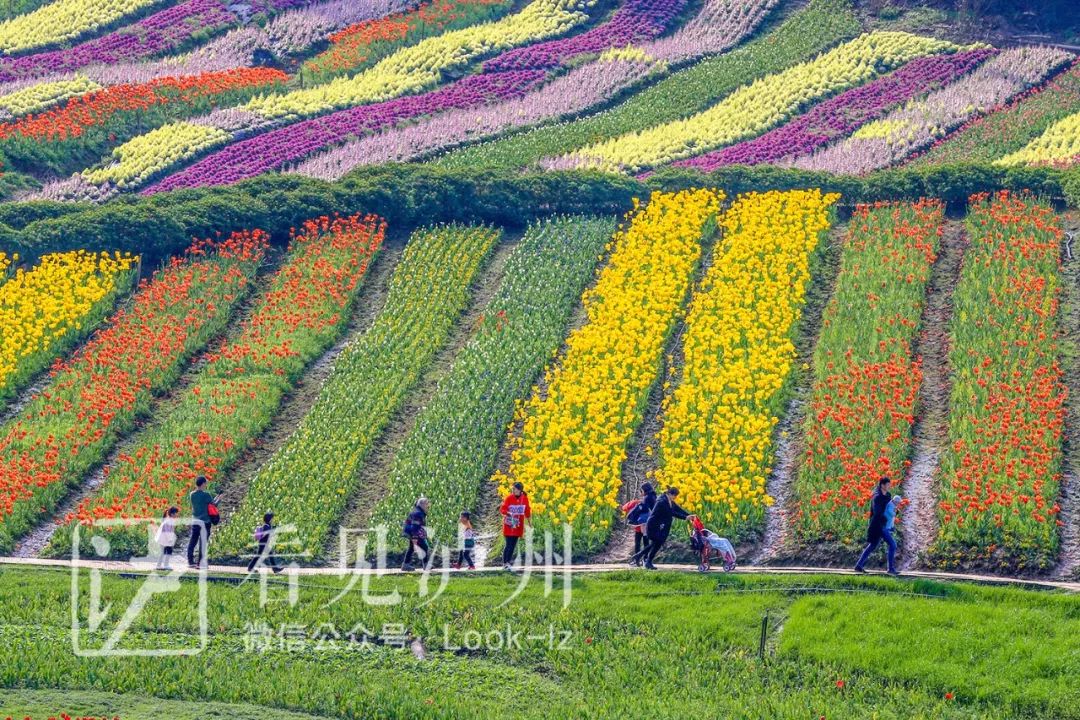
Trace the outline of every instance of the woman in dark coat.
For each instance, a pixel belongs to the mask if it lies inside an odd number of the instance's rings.
[[[887,477],[881,477],[871,502],[871,511],[867,533],[867,544],[855,567],[855,572],[860,573],[865,572],[864,567],[870,556],[884,540],[887,546],[888,573],[892,575],[898,574],[895,569],[895,556],[897,545],[887,524],[886,512],[892,500],[892,496],[889,490],[892,481]]]
[[[643,564],[646,569],[656,569],[653,561],[670,534],[672,524],[674,519],[687,519],[690,514],[675,502],[678,492],[676,488],[670,487],[657,500],[645,528],[645,535],[648,540],[647,546],[634,556],[634,560],[643,560]]]
[[[426,516],[430,503],[426,498],[420,497],[407,519],[402,533],[409,539],[409,545],[402,566],[402,570],[410,571],[415,569],[412,563],[413,557],[417,558],[425,569],[429,567],[432,557],[427,539],[426,522]]]

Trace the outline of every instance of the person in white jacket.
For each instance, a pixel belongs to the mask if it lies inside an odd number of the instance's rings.
[[[172,554],[177,541],[176,528],[176,523],[179,510],[177,507],[170,507],[164,514],[155,538],[156,542],[161,547],[161,554],[156,568],[163,571],[169,569]]]

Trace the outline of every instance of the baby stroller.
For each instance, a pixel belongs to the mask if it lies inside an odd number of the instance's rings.
[[[699,572],[706,572],[711,569],[712,560],[715,559],[722,562],[723,569],[728,573],[736,568],[736,554],[731,542],[706,529],[698,516],[690,516],[689,521],[690,542],[693,550],[699,554],[700,560],[698,567]]]

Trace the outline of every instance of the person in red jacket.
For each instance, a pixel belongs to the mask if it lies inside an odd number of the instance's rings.
[[[504,570],[511,570],[512,568],[518,542],[523,535],[525,526],[531,516],[531,509],[528,497],[524,491],[522,483],[516,482],[512,487],[512,492],[504,499],[499,511],[503,518],[503,529],[504,543],[503,556]]]

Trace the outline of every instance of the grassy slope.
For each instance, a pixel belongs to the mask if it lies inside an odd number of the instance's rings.
[[[41,688],[54,687],[258,705],[345,717],[656,717],[687,716],[757,718],[853,717],[910,718],[1080,717],[1075,676],[1080,667],[1074,639],[1080,631],[1080,598],[1056,594],[876,578],[712,576],[624,573],[576,578],[571,605],[561,610],[559,591],[545,599],[538,579],[508,608],[498,608],[518,583],[515,577],[455,577],[441,598],[423,607],[415,578],[386,578],[371,584],[377,594],[398,586],[404,603],[394,606],[364,606],[359,587],[330,604],[341,582],[329,577],[305,579],[296,608],[279,601],[260,609],[258,584],[210,586],[211,647],[198,658],[75,659],[68,634],[69,575],[60,571],[0,570],[0,632],[8,659],[0,668],[0,687]],[[375,636],[386,623],[400,622],[427,646],[427,661],[395,648],[313,650],[244,653],[245,623],[333,625],[345,632],[359,622]],[[196,587],[185,582],[181,591],[157,597],[132,627],[138,641],[173,644],[188,640],[195,624],[187,615]],[[464,631],[504,631],[508,625],[525,633],[572,632],[565,649],[549,649],[545,642],[522,640],[522,648],[455,653],[442,650],[446,625],[452,645],[461,643]],[[131,580],[107,579],[105,591],[114,622],[138,587]],[[762,618],[767,612],[773,620],[767,661],[755,657]]]
[[[0,691],[0,718],[29,716],[35,718],[61,717],[61,712],[74,717],[89,716],[119,718],[123,720],[158,720],[165,717],[175,720],[203,720],[217,718],[233,720],[321,720],[321,716],[294,713],[258,706],[216,703],[197,703],[163,700],[159,698],[88,691],[32,690]]]

